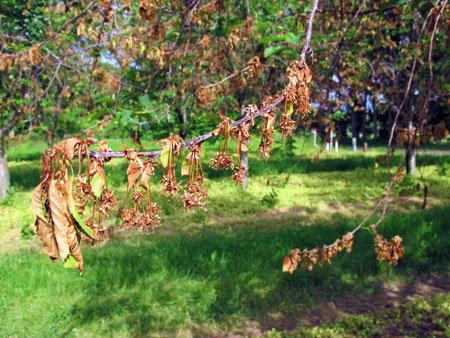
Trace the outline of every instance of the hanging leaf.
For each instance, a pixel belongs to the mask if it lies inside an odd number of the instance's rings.
[[[183,176],[187,176],[189,174],[189,170],[191,161],[190,161],[186,158],[183,162],[181,168],[181,175]]]
[[[92,239],[97,240],[92,229],[86,225],[86,224],[80,215],[77,208],[73,194],[73,177],[72,177],[66,182],[67,190],[66,188],[67,196],[67,203],[69,204],[69,208],[71,212],[73,217],[77,223],[79,230]]]
[[[168,146],[163,148],[160,158],[160,161],[164,168],[166,168],[167,167],[169,163],[170,147],[171,146]]]
[[[128,184],[127,189],[129,189],[135,186],[137,179],[141,172],[143,167],[142,162],[137,157],[136,159],[129,162],[129,165],[127,169]]]
[[[42,202],[42,184],[39,184],[34,190],[32,197],[32,209],[36,216],[36,220],[35,224],[36,228],[36,233],[40,238],[43,242],[43,250],[45,254],[49,256],[52,260],[56,260],[58,257],[58,250],[56,244],[53,228],[47,215],[45,215],[45,211]]]
[[[100,198],[100,197],[103,192],[104,188],[106,185],[106,179],[103,170],[97,170],[97,171],[93,176],[91,180],[91,185],[92,191],[94,195],[96,198]]]
[[[77,269],[78,267],[78,263],[76,259],[71,255],[69,255],[67,259],[63,264],[63,267],[66,268],[73,269]]]
[[[67,140],[66,140],[65,144],[64,153],[66,158],[70,161],[72,160],[75,154],[75,150],[78,144],[79,145],[81,142],[81,140],[77,138],[71,138]]]
[[[66,199],[61,191],[61,187],[59,182],[55,180],[51,180],[49,187],[49,203],[51,214],[52,219],[54,227],[54,232],[59,254],[62,261],[66,261],[67,257],[69,256],[70,252],[69,244],[67,240],[67,235],[69,230],[69,226],[70,222],[67,213],[67,208]]]
[[[250,149],[243,143],[242,142],[240,149],[242,152],[248,152]]]

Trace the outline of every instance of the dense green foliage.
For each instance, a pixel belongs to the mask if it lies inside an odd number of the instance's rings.
[[[5,124],[15,113],[22,113],[23,118],[16,128],[17,133],[26,133],[31,126],[46,134],[49,142],[66,134],[73,134],[112,114],[113,120],[107,127],[107,137],[143,135],[153,138],[165,137],[171,133],[186,136],[198,135],[214,127],[218,120],[213,114],[219,109],[235,119],[244,105],[261,102],[264,96],[277,94],[286,85],[285,70],[290,61],[299,59],[305,36],[306,22],[312,3],[305,1],[286,1],[278,2],[256,1],[247,2],[215,1],[188,5],[178,1],[103,1],[80,5],[29,1],[9,1],[0,2],[2,10],[0,49],[5,55],[26,54],[34,47],[39,46],[38,56],[15,62],[10,68],[4,59],[0,72],[0,96],[4,103],[2,117]],[[386,135],[394,114],[402,99],[410,73],[415,48],[418,48],[418,65],[410,97],[399,124],[405,126],[412,119],[419,129],[448,119],[447,80],[449,65],[447,56],[448,34],[444,25],[448,11],[443,11],[435,37],[432,53],[433,81],[429,84],[428,54],[433,26],[440,9],[439,4],[433,12],[431,1],[382,1],[375,2],[344,1],[337,4],[333,1],[319,1],[319,12],[314,23],[311,47],[314,52],[307,61],[314,74],[312,93],[314,112],[307,121],[299,121],[302,127],[318,126],[321,133],[329,126],[335,126],[341,139],[362,133],[364,140]],[[198,105],[195,92],[200,86],[215,82],[245,67],[253,56],[258,56],[263,68],[255,74],[242,73],[207,93],[207,104]],[[429,12],[425,33],[420,41],[415,41]],[[420,126],[424,114],[431,116]]]

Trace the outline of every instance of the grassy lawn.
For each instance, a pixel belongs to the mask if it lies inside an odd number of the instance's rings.
[[[310,272],[299,270],[292,275],[281,273],[282,258],[293,248],[313,247],[332,242],[353,228],[381,196],[386,185],[386,169],[375,165],[375,157],[383,153],[380,147],[363,154],[342,146],[340,153],[322,153],[318,165],[310,162],[315,151],[309,138],[296,137],[292,152],[278,141],[272,158],[267,162],[258,160],[254,152],[250,154],[250,184],[247,190],[234,186],[230,178],[231,172],[207,170],[209,198],[206,211],[184,214],[180,197],[169,200],[159,194],[159,174],[151,181],[157,202],[162,208],[162,226],[155,234],[147,235],[117,231],[103,246],[83,249],[86,268],[83,276],[51,263],[42,252],[37,238],[24,239],[33,221],[30,205],[31,189],[39,183],[40,171],[39,155],[46,144],[28,141],[8,150],[13,190],[0,206],[0,332],[5,336],[177,336],[267,335],[273,337],[306,336],[367,336],[391,334],[395,323],[411,321],[411,325],[403,325],[400,335],[425,336],[428,331],[438,335],[449,334],[449,312],[448,283],[442,282],[438,289],[448,292],[441,294],[425,293],[423,299],[408,299],[389,308],[373,309],[369,312],[342,308],[336,316],[316,316],[327,306],[362,295],[379,295],[387,284],[408,285],[423,276],[437,276],[445,281],[450,267],[450,224],[450,179],[444,168],[450,161],[450,156],[418,155],[418,176],[406,178],[394,188],[389,214],[379,230],[387,237],[399,234],[403,238],[405,254],[395,269],[377,261],[373,246],[373,235],[364,229],[356,235],[352,254],[341,254],[330,264]],[[125,195],[127,162],[113,159],[106,167],[109,184],[120,201]],[[421,211],[422,191],[412,189],[418,184],[429,186],[427,210]],[[204,145],[203,163],[214,157],[216,146],[208,143]],[[113,149],[120,149],[121,140],[110,140]],[[112,227],[119,224],[113,216],[108,221]],[[400,154],[393,159],[394,164],[400,160]]]

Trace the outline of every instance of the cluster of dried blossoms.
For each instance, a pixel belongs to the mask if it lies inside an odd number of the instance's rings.
[[[208,195],[207,190],[203,187],[203,183],[206,181],[202,164],[201,163],[200,156],[202,148],[200,143],[189,147],[189,152],[182,166],[182,175],[189,175],[188,180],[183,199],[184,210],[196,211],[198,209],[205,209],[206,200]]]
[[[165,195],[170,196],[174,196],[180,188],[179,184],[176,183],[175,167],[178,160],[181,154],[182,147],[183,141],[181,137],[177,136],[171,136],[159,141],[163,149],[161,156],[161,162],[164,168],[167,168],[166,172],[163,175],[161,181],[163,185],[163,191]]]
[[[218,126],[212,133],[215,136],[219,135],[219,150],[215,158],[211,160],[210,167],[215,170],[224,169],[228,168],[233,169],[234,165],[233,160],[229,153],[228,142],[230,137],[230,133],[232,122],[229,118],[225,116],[220,112],[216,113],[220,116],[221,120],[220,124]]]
[[[397,128],[397,145],[401,146],[405,144],[410,144],[414,143],[414,145],[418,146],[426,144],[432,137],[436,142],[441,140],[446,137],[449,133],[445,122],[441,122],[435,126],[428,126],[424,128],[420,131],[413,128],[411,131],[407,128]]]
[[[239,81],[240,82],[236,84],[239,88],[243,88],[248,85],[248,83],[251,79],[259,76],[263,68],[263,66],[259,57],[260,56],[256,56],[254,57],[248,61],[248,69],[242,72]]]
[[[131,188],[132,192],[132,199],[133,207],[128,208],[121,213],[122,223],[122,227],[128,230],[136,227],[139,231],[143,231],[157,227],[160,225],[160,218],[159,214],[161,210],[152,200],[152,196],[149,183],[149,179],[153,176],[156,165],[152,160],[142,161],[135,150],[131,148],[124,147],[124,152],[129,162],[127,170],[128,181],[127,188],[127,196],[126,203],[128,203],[128,195]],[[144,198],[144,194],[136,189],[137,182],[145,192],[147,198]]]
[[[241,164],[241,152],[247,152],[250,150],[247,145],[250,140],[251,136],[249,132],[250,127],[255,123],[253,119],[254,115],[258,110],[257,106],[254,104],[247,106],[244,110],[244,116],[248,117],[249,115],[252,119],[250,124],[250,122],[245,123],[239,126],[235,127],[231,130],[231,135],[237,139],[236,147],[237,157],[237,162],[239,165],[235,169],[232,175],[232,179],[236,185],[242,185],[244,179],[248,174],[249,168]]]
[[[396,182],[403,182],[404,178],[404,171],[402,166],[398,166],[400,167],[397,167],[396,173],[393,178],[393,181]]]
[[[41,48],[38,44],[33,46],[28,50],[20,53],[14,54],[10,54],[0,53],[0,71],[4,71],[6,70],[11,71],[12,67],[16,65],[21,65],[26,69],[31,66],[35,66],[41,63],[42,59]]]
[[[331,265],[331,259],[338,254],[337,253],[345,250],[346,253],[350,253],[353,245],[353,233],[348,233],[340,239],[337,239],[333,244],[328,246],[324,245],[323,248],[317,248],[310,250],[304,249],[302,252],[298,249],[291,250],[290,254],[284,258],[283,268],[283,272],[288,272],[292,274],[297,268],[300,262],[302,270],[307,268],[310,272],[317,263],[322,267],[326,260]]]
[[[295,61],[288,67],[288,84],[283,91],[283,94],[285,98],[285,110],[281,117],[280,126],[281,131],[284,139],[287,135],[291,135],[296,125],[294,121],[292,121],[291,117],[294,112],[298,113],[303,118],[311,111],[310,98],[310,91],[308,85],[312,79],[312,73],[305,62]]]
[[[261,140],[259,146],[259,157],[267,160],[270,156],[274,141],[273,140],[273,135],[275,131],[274,125],[275,123],[275,114],[271,111],[269,111],[262,115],[264,120],[262,128],[262,135]],[[275,99],[272,97],[267,97],[262,101],[263,109],[271,105]]]
[[[133,208],[129,208],[122,213],[122,228],[129,230],[136,228],[142,232],[150,230],[155,228],[160,225],[160,218],[159,214],[162,210],[154,203],[150,201],[150,205],[142,212],[138,210]]]
[[[241,165],[237,167],[236,168],[233,172],[232,176],[232,180],[234,181],[236,185],[243,185],[244,178],[249,175],[248,168],[246,167]]]
[[[404,254],[404,250],[401,244],[402,238],[398,235],[393,238],[389,241],[380,234],[376,234],[375,239],[375,251],[377,254],[377,259],[381,261],[385,261],[391,265],[397,265],[398,261]]]
[[[211,87],[207,87],[199,86],[201,87],[197,87],[195,91],[195,95],[197,99],[197,105],[201,107],[208,107],[211,103],[215,99],[217,90],[221,88]]]

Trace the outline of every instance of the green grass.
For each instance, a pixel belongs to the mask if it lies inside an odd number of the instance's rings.
[[[450,244],[448,218],[450,214],[450,179],[442,169],[445,163],[450,163],[450,156],[418,156],[418,175],[395,186],[389,215],[379,230],[387,237],[399,234],[404,238],[405,255],[395,269],[375,260],[372,234],[365,229],[357,234],[352,254],[338,256],[331,265],[308,272],[299,270],[292,275],[281,274],[282,259],[290,249],[319,246],[333,241],[354,227],[381,196],[386,186],[386,170],[375,167],[374,160],[383,150],[377,148],[368,153],[354,152],[343,146],[341,153],[323,153],[317,166],[311,163],[311,156],[317,151],[312,148],[310,138],[295,138],[292,154],[279,141],[269,162],[257,160],[255,152],[250,153],[250,186],[245,190],[232,184],[229,171],[212,171],[205,162],[214,157],[217,145],[205,143],[203,156],[206,172],[209,197],[206,211],[183,214],[180,196],[170,200],[159,194],[160,172],[151,180],[156,202],[162,207],[162,228],[153,235],[142,235],[132,232],[125,236],[121,233],[101,247],[91,249],[86,244],[83,249],[86,268],[84,277],[51,263],[41,251],[39,240],[23,240],[20,234],[29,236],[27,225],[34,221],[30,208],[31,189],[40,182],[40,158],[44,144],[30,141],[7,150],[13,187],[8,197],[0,203],[0,332],[5,336],[128,336],[154,335],[158,336],[223,335],[255,322],[268,331],[272,326],[270,318],[282,315],[294,319],[310,309],[336,298],[364,292],[377,293],[383,282],[409,280],[420,274],[447,273],[450,267]],[[307,336],[312,329],[324,336],[329,332],[355,334],[353,325],[370,335],[377,314],[368,314],[358,318],[346,317],[342,321],[323,328],[299,329],[292,334]],[[127,161],[113,160],[105,166],[109,184],[120,201],[125,198]],[[428,205],[431,210],[419,211],[423,192],[411,190],[418,183],[428,185],[429,193]],[[119,220],[113,215],[108,221],[108,225],[117,225]],[[114,149],[120,149],[121,140],[111,140]],[[292,333],[270,332],[276,337]],[[395,156],[393,163],[398,163],[400,156]],[[157,144],[148,149],[158,149]]]
[[[282,258],[290,248],[319,245],[332,241],[353,227],[357,221],[339,221],[336,225],[319,224],[311,226],[289,226],[275,230],[255,231],[251,224],[242,230],[232,231],[210,231],[192,236],[185,234],[165,236],[134,236],[113,240],[103,247],[95,249],[84,248],[86,266],[85,275],[81,277],[74,271],[65,270],[34,250],[25,250],[3,255],[0,264],[0,326],[4,335],[59,336],[70,334],[123,336],[148,334],[153,332],[172,333],[192,333],[199,328],[213,332],[216,326],[230,327],[251,319],[262,319],[269,313],[289,312],[294,318],[304,308],[340,296],[357,292],[377,292],[377,284],[373,281],[404,280],[418,274],[433,272],[447,272],[450,267],[450,239],[447,235],[449,208],[439,208],[431,211],[396,215],[388,218],[379,230],[388,237],[398,233],[404,238],[405,254],[398,267],[393,268],[376,261],[373,249],[373,236],[366,230],[356,236],[354,249],[350,255],[342,254],[329,265],[308,272],[300,270],[291,275],[281,273]]]

